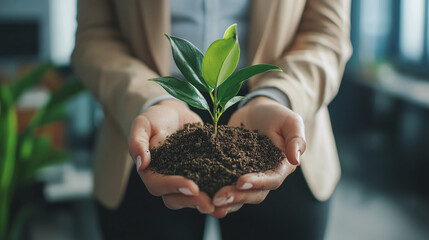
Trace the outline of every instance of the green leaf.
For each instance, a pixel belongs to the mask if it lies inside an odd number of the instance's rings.
[[[175,62],[178,68],[186,79],[188,81],[199,90],[202,92],[212,92],[213,88],[208,85],[204,79],[202,73],[202,67],[203,55],[200,50],[187,40],[181,38],[170,36],[165,34],[171,44],[173,56]]]
[[[35,212],[37,206],[33,203],[27,203],[19,209],[18,213],[14,215],[13,221],[11,225],[9,238],[7,238],[11,240],[15,240],[22,239],[20,238],[23,233],[23,228],[25,223],[31,215]]]
[[[211,87],[216,88],[226,80],[234,71],[238,63],[240,51],[238,40],[236,33],[236,23],[226,30],[224,35],[224,39],[217,40],[210,45],[204,57],[202,64],[202,70],[204,78]]]
[[[18,149],[19,157],[19,161],[25,162],[32,158],[33,151],[36,146],[35,145],[33,133],[36,128],[59,120],[63,119],[66,114],[66,102],[71,98],[82,91],[84,88],[83,84],[79,81],[73,80],[75,81],[69,81],[63,84],[63,85],[60,89],[53,93],[48,101],[35,115],[32,119],[25,131],[21,136]]]
[[[0,121],[0,239],[6,238],[6,235],[9,228],[9,211],[11,195],[13,191],[13,183],[12,181],[15,168],[15,156],[17,140],[17,118],[16,113],[13,107],[13,97],[10,90],[4,85],[0,84],[0,106],[1,110]]]
[[[85,89],[84,85],[79,81],[74,80],[72,81],[68,81],[58,90],[52,94],[48,102],[42,108],[33,118],[28,128],[29,131],[37,127],[62,119],[66,114],[66,110],[65,105],[68,100]]]
[[[161,77],[159,78],[149,79],[150,81],[154,81],[161,85],[168,93],[177,98],[197,108],[210,111],[209,105],[203,96],[193,85],[186,81],[173,77]]]
[[[10,187],[15,165],[15,158],[17,139],[17,118],[16,113],[13,106],[13,101],[11,91],[4,85],[0,85],[0,103],[2,111],[0,117],[0,194],[3,194]]]
[[[220,86],[218,90],[218,99],[220,100],[220,104],[223,106],[231,99],[236,96],[240,89],[243,82],[248,79],[256,75],[264,73],[270,71],[281,71],[281,69],[275,65],[265,64],[259,64],[257,65],[249,66],[239,70],[233,74],[222,84]]]
[[[227,102],[226,101],[225,105],[222,105],[221,103],[222,108],[222,112],[226,111],[228,108],[241,101],[246,99],[245,97],[241,96],[236,96],[232,98]]]
[[[54,149],[52,146],[52,141],[49,135],[41,137],[35,138],[31,161],[28,162],[25,175],[21,177],[27,179],[35,177],[37,171],[45,167],[62,162],[70,156],[66,151],[58,149]]]
[[[236,39],[237,37],[236,28],[237,24],[232,24],[234,25],[229,26],[225,32],[224,33],[223,39],[227,39],[232,38]]]
[[[70,80],[72,81],[68,81],[62,85],[62,87],[53,93],[46,106],[48,108],[56,105],[60,105],[67,102],[68,100],[85,89],[84,85],[80,81],[76,80]]]
[[[18,142],[18,156],[17,160],[21,163],[23,163],[31,158],[31,155],[33,151],[34,145],[34,141],[35,135],[34,137],[34,132],[30,131],[28,131],[21,135]]]
[[[38,171],[43,168],[52,165],[57,164],[67,159],[69,155],[66,151],[59,149],[54,149],[52,146],[52,142],[50,136],[36,137],[32,134],[31,139],[34,146],[31,152],[31,158],[23,164],[17,174],[18,175],[17,180],[20,186],[32,181],[35,177]]]
[[[53,65],[49,63],[40,66],[32,70],[24,76],[21,78],[15,81],[13,81],[10,87],[13,99],[13,102],[15,102],[21,97],[23,93],[35,85],[40,82],[44,74],[49,70],[53,69]]]
[[[35,123],[34,127],[37,127],[45,125],[63,119],[67,114],[66,104],[64,103],[60,103],[52,106],[48,106],[47,108],[41,110],[40,113],[40,117]]]

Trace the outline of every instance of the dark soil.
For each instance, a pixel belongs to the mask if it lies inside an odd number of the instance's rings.
[[[211,197],[223,186],[234,184],[239,177],[247,173],[261,172],[274,169],[279,165],[285,155],[266,137],[256,132],[237,127],[221,126],[218,127],[218,133],[216,137],[212,134],[213,130],[213,125],[190,124],[185,126],[184,129],[180,130],[168,137],[162,146],[151,150],[151,161],[150,168],[159,173],[167,175],[181,175],[194,181],[199,185],[200,191],[206,192]]]

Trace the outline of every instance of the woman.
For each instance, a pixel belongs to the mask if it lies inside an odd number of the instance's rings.
[[[204,230],[204,212],[220,218],[223,239],[259,239],[263,238],[322,239],[327,219],[328,201],[340,176],[339,163],[331,128],[327,106],[337,92],[345,64],[351,53],[349,38],[349,0],[305,0],[201,1],[160,0],[156,1],[142,0],[131,1],[115,0],[79,0],[76,46],[72,59],[75,70],[104,108],[105,118],[99,133],[94,162],[95,194],[100,203],[100,219],[105,239],[200,239]],[[178,71],[171,65],[170,48],[162,33],[166,32],[185,37],[206,50],[206,44],[222,36],[214,33],[237,21],[239,30],[242,25],[245,33],[238,33],[244,44],[241,65],[264,63],[277,64],[284,72],[271,72],[248,81],[249,100],[230,117],[229,125],[244,125],[249,128],[256,129],[270,137],[287,155],[283,165],[273,172],[258,176],[250,174],[242,176],[234,186],[224,187],[211,199],[191,181],[178,176],[161,176],[146,169],[150,162],[150,149],[187,123],[201,121],[200,117],[180,101],[169,98],[161,87],[145,79],[174,74]],[[130,171],[133,160],[138,171]],[[293,173],[300,162],[302,167]],[[259,205],[243,205],[247,203]]]

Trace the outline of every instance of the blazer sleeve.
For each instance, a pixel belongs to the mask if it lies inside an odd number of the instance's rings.
[[[283,69],[283,72],[270,72],[262,78],[252,79],[252,88],[257,89],[267,87],[274,87],[282,91],[288,96],[292,109],[303,117],[304,120],[311,118],[316,114],[319,109],[327,106],[335,96],[339,88],[346,62],[350,58],[352,51],[350,40],[350,0],[308,0],[305,6],[302,17],[296,36],[295,40],[290,48],[282,54],[281,58],[277,59],[275,63]]]
[[[81,79],[97,100],[101,103],[106,117],[110,117],[121,129],[124,135],[128,138],[133,119],[138,115],[140,110],[145,103],[167,92],[154,82],[145,81],[150,78],[158,77],[157,73],[153,71],[141,61],[134,57],[129,47],[123,39],[117,25],[111,2],[108,0],[78,0],[78,26],[76,34],[76,43],[74,51],[72,55],[72,63],[76,73]]]

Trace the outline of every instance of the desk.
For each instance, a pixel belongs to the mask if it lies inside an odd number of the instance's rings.
[[[382,66],[373,74],[367,74],[351,70],[352,78],[359,84],[361,84],[373,89],[381,93],[385,93],[401,99],[407,102],[416,104],[426,109],[429,109],[429,80],[406,75],[398,72],[390,66]]]

